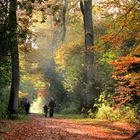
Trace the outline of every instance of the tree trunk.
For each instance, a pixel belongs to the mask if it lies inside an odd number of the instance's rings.
[[[17,35],[17,20],[16,13],[17,1],[15,0],[10,0],[10,4],[9,17],[9,35],[10,33],[9,40],[9,45],[11,48],[11,57],[12,73],[11,89],[9,101],[8,110],[11,114],[16,113],[17,113],[18,107],[18,100],[19,84],[19,56],[18,52]]]
[[[66,31],[66,18],[67,4],[67,0],[62,0],[63,5],[62,6],[61,8],[60,6],[60,11],[58,11],[59,19],[58,21],[54,20],[55,26],[56,26],[53,33],[52,47],[52,51],[54,54],[54,52],[58,47],[65,39]]]
[[[64,41],[66,32],[66,18],[67,4],[67,0],[64,0],[63,3],[63,5],[62,10],[60,14],[62,18],[62,39],[61,37],[62,43]]]
[[[81,0],[80,3],[81,10],[83,15],[84,26],[85,42],[85,57],[86,73],[86,85],[87,83],[86,88],[85,99],[86,99],[85,103],[87,108],[90,106],[90,102],[94,96],[93,94],[95,94],[94,92],[95,86],[95,82],[93,74],[94,74],[93,63],[94,59],[93,54],[94,53],[90,51],[90,49],[93,45],[94,43],[93,32],[93,28],[92,11],[92,0]]]

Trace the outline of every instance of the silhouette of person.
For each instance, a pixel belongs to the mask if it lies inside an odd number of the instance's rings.
[[[48,106],[49,106],[50,111],[49,114],[50,117],[53,117],[54,111],[55,106],[56,108],[56,104],[53,98],[51,98],[51,99]]]
[[[43,108],[44,108],[45,117],[47,117],[48,111],[48,107],[47,103],[46,103]]]
[[[27,115],[29,114],[30,104],[28,99],[27,98],[24,104],[25,111]]]

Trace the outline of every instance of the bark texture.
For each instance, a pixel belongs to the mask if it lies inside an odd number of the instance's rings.
[[[11,49],[11,60],[12,72],[11,89],[9,101],[8,110],[11,114],[16,113],[17,113],[18,107],[18,100],[19,84],[19,56],[18,52],[17,35],[17,20],[16,13],[17,1],[15,0],[10,0],[10,4],[9,17],[9,35],[10,33],[9,45]]]
[[[93,47],[94,43],[93,29],[93,25],[92,10],[92,0],[81,0],[80,3],[81,13],[82,11],[83,16],[84,26],[85,42],[85,54],[86,76],[87,80],[86,78],[86,90],[84,100],[85,98],[85,105],[87,108],[90,107],[92,99],[96,96],[97,92],[96,94],[95,86],[94,71],[93,63],[94,61],[94,55],[93,55],[94,53],[90,51],[90,48]]]

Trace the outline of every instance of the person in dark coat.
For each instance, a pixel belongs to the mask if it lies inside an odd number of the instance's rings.
[[[50,104],[48,105],[50,110],[49,115],[51,117],[53,117],[54,111],[55,106],[56,108],[56,104],[53,98],[50,99],[52,100],[48,103]]]
[[[48,111],[48,107],[47,103],[46,103],[43,108],[44,108],[45,117],[47,117]]]
[[[29,114],[30,104],[28,100],[26,100],[24,104],[25,111],[27,115]]]

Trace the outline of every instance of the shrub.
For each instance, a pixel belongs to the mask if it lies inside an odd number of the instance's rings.
[[[72,102],[69,106],[69,107],[64,108],[61,112],[63,114],[74,114],[78,112],[77,105],[76,104]]]
[[[96,115],[96,118],[101,119],[106,119],[112,121],[116,121],[131,122],[136,122],[136,112],[134,107],[128,106],[123,106],[119,108],[114,109],[116,108],[114,108],[103,104],[99,109]]]
[[[115,110],[111,107],[107,105],[103,104],[102,105],[98,110],[97,115],[96,113],[96,118],[102,119],[106,119],[112,121],[117,121],[118,118],[120,118],[120,114],[119,114],[118,110]]]
[[[126,106],[124,105],[123,105],[118,108],[114,108],[113,106],[114,106],[112,101],[111,100],[111,96],[107,96],[110,95],[105,92],[102,92],[102,93],[99,98],[98,101],[99,102],[93,105],[95,106],[92,106],[98,108],[96,113],[93,113],[92,110],[88,110],[90,111],[88,112],[90,117],[93,118],[102,119],[106,119],[112,121],[116,121],[131,122],[135,122],[137,121],[136,117],[137,119],[136,110],[136,106],[130,104]]]

